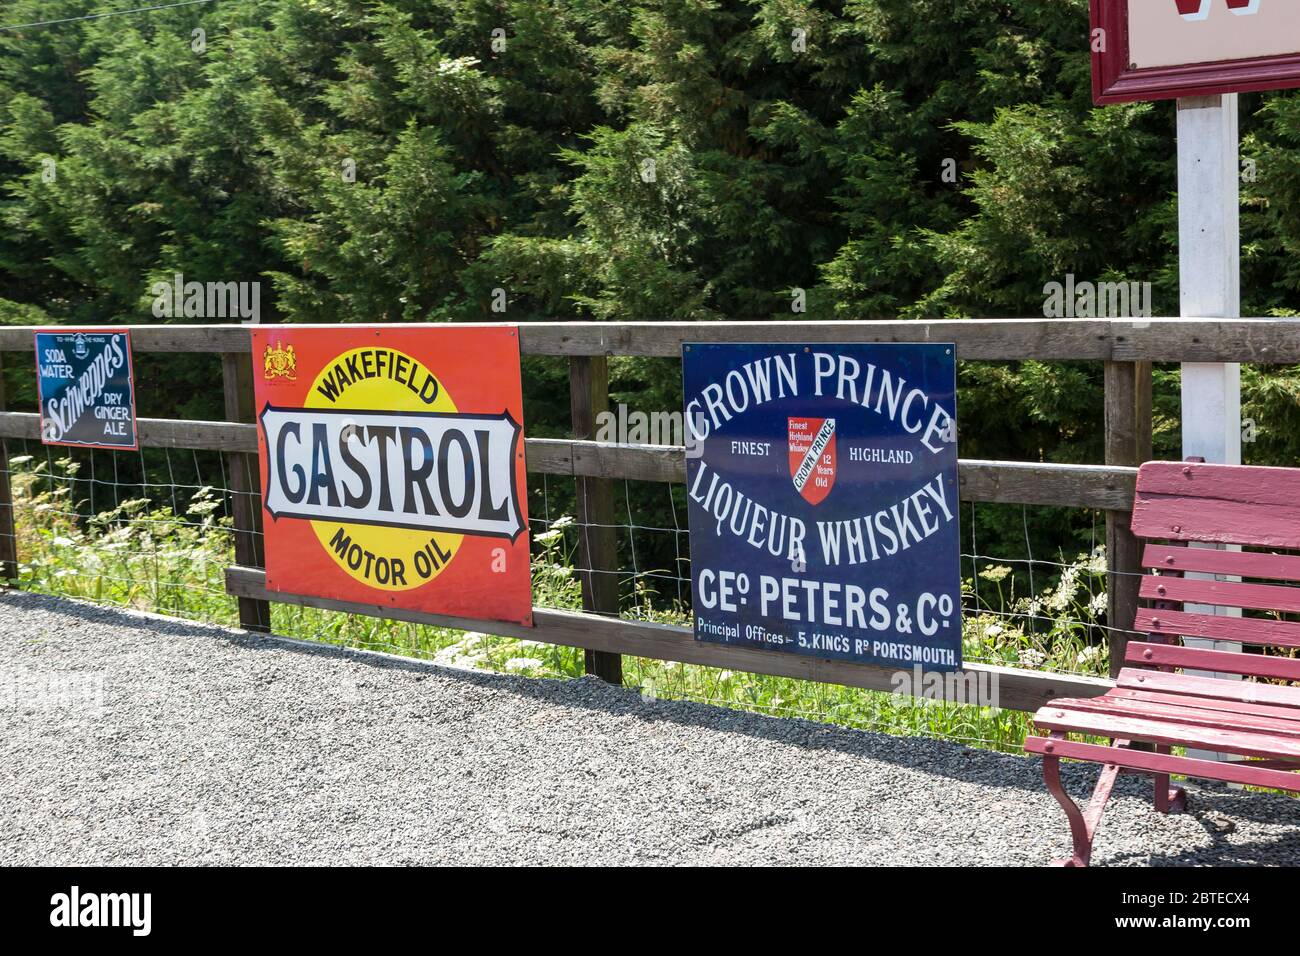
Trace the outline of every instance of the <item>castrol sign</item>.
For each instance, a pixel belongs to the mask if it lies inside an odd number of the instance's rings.
[[[464,618],[532,623],[521,392],[517,330],[509,327],[266,327],[253,330],[268,590],[390,606]]]

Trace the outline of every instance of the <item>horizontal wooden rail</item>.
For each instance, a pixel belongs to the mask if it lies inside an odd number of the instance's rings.
[[[672,357],[680,355],[683,342],[893,343],[926,342],[955,344],[959,358],[967,360],[1090,360],[1180,362],[1248,362],[1282,364],[1300,362],[1300,325],[1291,320],[1265,319],[1224,320],[1220,319],[962,319],[954,320],[696,322],[650,323],[538,323],[521,325],[521,345],[525,353],[545,355],[600,354]]]
[[[572,439],[525,439],[527,468],[530,472],[587,477],[668,482],[685,482],[685,453],[680,446],[614,444]]]
[[[964,460],[959,463],[960,496],[964,501],[1110,509],[1128,508],[1133,500],[1137,469],[1128,467]],[[527,466],[532,473],[680,483],[685,480],[685,454],[680,446],[625,445],[563,439],[525,439]],[[137,426],[141,447],[257,453],[256,425],[221,422],[139,419]],[[40,418],[34,413],[0,412],[0,438],[38,440]]]
[[[251,348],[250,327],[241,325],[182,325],[152,324],[151,325],[105,326],[113,328],[125,327],[131,331],[132,352],[153,353],[248,353]],[[34,333],[40,329],[53,328],[58,326],[0,326],[0,351],[32,351],[34,347]]]
[[[137,435],[140,446],[190,450],[209,450],[225,452],[257,452],[256,425],[220,422],[141,418],[137,420]],[[0,438],[40,440],[40,421],[37,413],[0,412]]]
[[[960,460],[959,467],[960,496],[962,501],[1093,508],[1109,510],[1129,508],[1134,497],[1138,469],[1133,467],[1011,462],[978,460]]]
[[[1239,362],[1269,364],[1300,364],[1300,322],[1287,319],[1189,319],[1155,318],[1146,320],[1120,319],[999,319],[839,321],[666,322],[662,323],[526,322],[520,325],[521,350],[528,355],[573,356],[678,356],[684,342],[932,342],[955,343],[959,358],[970,360],[1087,360],[1180,362]],[[239,325],[130,325],[135,352],[247,353],[250,327]],[[34,326],[0,327],[0,351],[32,351]]]
[[[896,668],[826,660],[772,651],[696,641],[688,627],[621,620],[600,615],[543,608],[534,608],[535,627],[461,619],[396,608],[266,591],[263,570],[233,566],[226,571],[226,591],[236,596],[463,630],[488,630],[495,634],[599,651],[884,691],[894,691]],[[1115,686],[1110,680],[969,663],[963,673],[997,680],[999,707],[1030,712],[1059,697],[1096,697]]]

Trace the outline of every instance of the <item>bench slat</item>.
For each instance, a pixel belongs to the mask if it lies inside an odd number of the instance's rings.
[[[1147,575],[1141,580],[1139,596],[1151,599],[1283,612],[1300,612],[1300,588],[1286,586]]]
[[[1263,757],[1292,757],[1300,759],[1300,739],[1277,734],[1241,731],[1092,712],[1047,705],[1035,714],[1034,723],[1041,728],[1056,731],[1081,733],[1090,735],[1198,748],[1213,751]]]
[[[1159,774],[1174,774],[1251,786],[1300,792],[1300,775],[1293,772],[1256,767],[1247,762],[1220,762],[1064,740],[1029,737],[1025,742],[1026,752],[1089,761]]]
[[[1139,608],[1135,617],[1134,630],[1151,634],[1210,638],[1259,645],[1272,645],[1284,647],[1300,647],[1300,623],[1143,608]]]
[[[1275,721],[1300,721],[1300,707],[1289,707],[1236,700],[1226,700],[1118,686],[1103,696],[1110,698],[1120,698],[1181,706],[1226,714],[1247,714],[1265,717]]]
[[[1228,702],[1264,703],[1285,707],[1300,708],[1300,688],[1253,682],[1246,682],[1209,677],[1131,668],[1123,668],[1118,677],[1118,687],[1183,694]]]
[[[1139,537],[1285,548],[1300,548],[1300,507],[1147,494],[1139,491],[1135,498],[1131,531]]]
[[[1293,506],[1300,501],[1300,468],[1248,466],[1205,463],[1157,461],[1143,463],[1135,486],[1139,493],[1268,505]]]
[[[1211,573],[1263,579],[1300,581],[1300,556],[1255,552],[1248,552],[1148,543],[1144,548],[1142,562],[1144,567],[1169,571]]]
[[[1125,662],[1151,666],[1173,666],[1205,671],[1230,673],[1300,682],[1300,659],[1192,648],[1170,645],[1139,642],[1129,642]]]
[[[1185,726],[1194,726],[1249,733],[1258,733],[1300,739],[1300,723],[1295,720],[1281,720],[1271,715],[1264,716],[1243,712],[1233,713],[1220,710],[1199,708],[1182,703],[1127,698],[1108,694],[1100,697],[1072,699],[1064,698],[1053,702],[1051,706],[1058,706],[1068,710],[1160,721]]]

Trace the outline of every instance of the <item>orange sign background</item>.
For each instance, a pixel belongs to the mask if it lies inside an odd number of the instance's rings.
[[[272,591],[409,609],[469,619],[533,623],[518,330],[504,326],[458,327],[275,326],[252,329],[254,376],[260,454],[267,589]],[[426,480],[436,493],[443,465],[423,456],[417,467],[412,447],[453,448],[449,470],[497,508],[482,507],[457,520],[445,501],[435,507],[430,496],[418,511],[438,512],[436,517],[411,514],[399,495],[419,499],[410,474],[426,464],[434,469]],[[286,504],[285,488],[318,478],[318,492]],[[367,431],[410,429],[407,441],[377,439]],[[360,451],[375,452],[367,461],[372,482],[363,483],[356,456]],[[390,489],[395,500],[378,507],[381,486]],[[317,449],[311,439],[329,428],[330,440]],[[328,455],[333,473],[326,481],[323,461]],[[354,497],[372,502],[350,508]],[[434,438],[423,447],[426,428]],[[450,440],[439,447],[439,433]]]

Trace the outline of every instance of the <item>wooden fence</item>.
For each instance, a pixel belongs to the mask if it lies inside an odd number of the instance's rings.
[[[536,607],[534,628],[492,623],[493,633],[585,649],[587,670],[615,683],[621,676],[621,654],[891,691],[893,669],[694,641],[690,628],[619,620],[617,577],[618,568],[612,488],[614,479],[684,482],[685,460],[682,447],[621,445],[592,441],[597,415],[608,408],[608,356],[680,356],[682,342],[954,342],[961,361],[1082,360],[1105,362],[1105,462],[1090,466],[962,459],[958,470],[963,501],[1091,508],[1107,512],[1109,622],[1113,627],[1132,621],[1137,605],[1139,562],[1138,545],[1128,529],[1137,465],[1151,456],[1151,363],[1156,362],[1300,363],[1300,322],[1273,319],[989,320],[847,322],[593,323],[528,323],[519,327],[523,354],[564,357],[570,362],[572,439],[526,439],[527,468],[534,473],[572,476],[577,481],[577,520],[592,533],[580,536],[583,613]],[[269,631],[270,600],[446,627],[481,629],[484,623],[379,606],[269,593],[262,568],[260,491],[247,478],[258,473],[246,456],[258,455],[248,326],[132,326],[134,351],[219,354],[222,359],[226,422],[140,419],[140,446],[218,451],[231,457],[236,561],[226,574],[226,590],[238,599],[240,624],[248,630]],[[996,674],[1003,708],[1030,710],[1057,696],[1096,696],[1110,685],[1104,679],[969,663],[967,675]],[[0,476],[0,576],[15,578],[18,556],[7,474]],[[38,415],[4,410],[3,382],[0,378],[0,439],[39,439]],[[33,352],[33,327],[0,327],[0,354]],[[1112,631],[1112,673],[1123,657],[1124,634]]]

